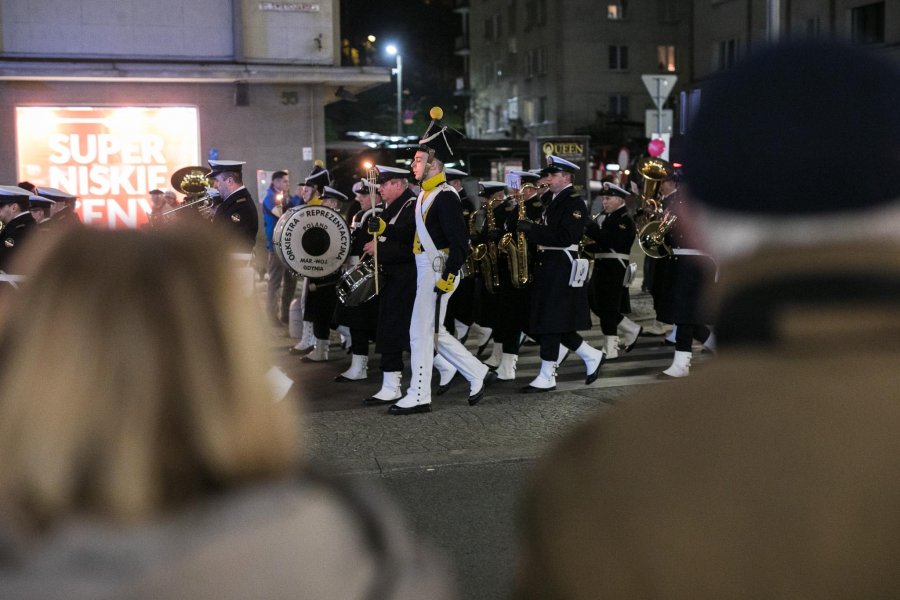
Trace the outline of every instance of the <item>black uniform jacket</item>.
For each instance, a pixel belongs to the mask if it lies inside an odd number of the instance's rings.
[[[14,255],[21,249],[22,245],[31,234],[38,230],[38,226],[34,218],[30,212],[26,212],[17,216],[4,226],[0,232],[0,270],[7,271]]]
[[[463,216],[463,210],[458,193],[448,184],[442,183],[430,193],[426,202],[430,201],[425,214],[425,225],[437,249],[450,251],[442,274],[445,278],[449,273],[456,274],[465,261],[469,250],[469,242],[467,225]]]
[[[212,220],[214,224],[226,226],[241,239],[245,242],[247,251],[251,251],[255,244],[258,230],[258,213],[256,204],[247,188],[240,188],[225,199],[216,209]]]
[[[549,333],[563,333],[590,328],[591,324],[587,296],[587,285],[577,288],[569,286],[572,261],[577,258],[578,251],[538,250],[535,269],[531,313],[531,333],[537,335]],[[545,205],[541,224],[534,224],[528,235],[529,241],[542,246],[565,247],[579,244],[589,216],[583,200],[575,194],[573,187],[567,187],[553,198],[548,191],[542,199]]]
[[[662,311],[658,311],[658,320],[669,323],[702,324],[710,324],[711,318],[705,304],[704,296],[715,277],[716,265],[712,259],[704,256],[676,255],[665,259],[664,275],[661,281]],[[686,229],[684,204],[686,200],[680,193],[673,193],[667,200],[664,208],[678,217],[665,239],[673,249],[697,249],[686,237]]]
[[[378,253],[381,276],[381,283],[376,341],[376,352],[383,353],[409,351],[409,329],[415,297],[417,273],[412,250],[415,230],[414,212],[415,208],[415,196],[407,189],[402,195],[385,208],[380,217],[387,225],[378,242]]]
[[[357,306],[349,307],[339,303],[337,307],[336,316],[337,322],[348,327],[373,332],[377,330],[377,324],[379,300],[379,295]],[[359,257],[360,263],[365,259],[371,259],[371,257],[364,254],[364,246],[374,238],[367,230],[366,224],[362,219],[363,214],[362,210],[357,210],[351,221],[351,244],[350,257]],[[356,282],[342,276],[340,286],[349,285]]]
[[[593,221],[588,224],[585,234],[594,242],[586,246],[586,250],[593,253],[603,253],[610,252],[629,255],[636,236],[636,229],[634,221],[628,213],[625,205],[607,215],[599,226]],[[623,282],[629,259],[601,258],[597,257],[592,278],[593,304],[596,310],[607,310],[619,312],[622,306]]]

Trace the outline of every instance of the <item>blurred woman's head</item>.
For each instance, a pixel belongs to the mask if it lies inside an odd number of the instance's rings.
[[[223,242],[205,227],[150,233],[79,228],[69,231],[20,271],[31,274],[27,282],[0,305],[0,504],[31,524],[48,524],[71,513],[92,514],[124,520],[144,519],[244,482],[287,475],[299,458],[298,425],[291,402],[275,402],[264,376],[269,364],[255,299],[243,293]]]

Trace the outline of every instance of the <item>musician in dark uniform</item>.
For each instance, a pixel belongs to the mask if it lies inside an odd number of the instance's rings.
[[[76,205],[77,197],[60,189],[43,186],[39,186],[33,191],[38,195],[56,202],[53,207],[50,219],[46,224],[52,228],[63,227],[74,224],[81,225],[81,220],[76,211]]]
[[[337,302],[337,294],[336,287],[341,275],[339,268],[332,273],[323,277],[307,277],[307,283],[308,287],[304,312],[304,327],[311,327],[315,338],[314,346],[311,352],[302,358],[302,362],[324,362],[329,360],[329,354],[330,332]],[[337,211],[343,202],[347,201],[347,196],[330,186],[324,186],[322,193],[319,197],[320,205]]]
[[[299,205],[306,205],[317,206],[322,205],[322,195],[326,186],[332,186],[332,181],[330,172],[322,166],[322,161],[316,160],[310,173],[299,186],[300,198]],[[299,342],[288,351],[293,355],[302,355],[314,349],[316,338],[313,331],[312,320],[305,316],[306,305],[309,300],[309,295],[316,292],[309,289],[309,278],[303,278],[303,289],[300,300],[303,305],[304,317]],[[286,270],[283,282],[283,291],[282,302],[291,303],[284,297],[288,294],[292,299],[296,293],[296,289],[299,278],[290,270]]]
[[[630,194],[621,187],[605,181],[601,195],[603,210],[597,218],[587,223],[585,234],[592,242],[586,245],[586,250],[594,254],[595,265],[590,284],[589,296],[591,309],[600,319],[601,329],[605,337],[604,353],[608,361],[619,357],[618,327],[623,318],[623,313],[630,312],[630,300],[628,290],[623,284],[630,265],[630,252],[636,236],[635,224],[628,211],[624,201]],[[636,341],[636,335],[625,348],[625,352],[630,351]]]
[[[208,160],[211,171],[208,176],[213,186],[220,194],[222,201],[213,210],[212,221],[214,225],[226,228],[233,232],[242,243],[242,248],[247,252],[251,252],[256,242],[259,223],[257,206],[251,194],[243,184],[242,175],[242,169],[245,162],[229,160]]]
[[[40,226],[39,229],[43,230],[47,229],[45,224],[50,218],[54,206],[56,202],[48,198],[32,193],[29,197],[29,209],[35,219],[36,223]]]
[[[403,352],[410,350],[409,327],[415,298],[416,270],[412,248],[415,232],[415,196],[409,189],[408,178],[411,172],[400,168],[376,165],[378,174],[377,181],[384,208],[379,218],[367,221],[367,230],[377,233],[378,258],[380,274],[380,287],[375,351],[381,355],[380,366],[383,376],[382,386],[378,392],[364,400],[365,405],[377,405],[394,402],[402,397],[401,377],[403,368]],[[366,255],[374,255],[375,241],[369,238],[364,247]]]
[[[29,209],[29,201],[31,194],[28,190],[14,186],[0,186],[0,222],[4,223],[0,232],[0,271],[7,271],[12,259],[20,250],[29,237],[37,230],[38,226]]]
[[[507,201],[495,210],[495,218],[503,238],[510,238],[514,245],[500,247],[499,271],[501,287],[497,295],[499,309],[495,319],[494,338],[501,343],[501,353],[496,372],[500,381],[514,380],[519,351],[524,335],[530,331],[531,296],[533,285],[536,245],[526,241],[526,266],[529,276],[529,282],[520,281],[514,286],[509,265],[509,253],[516,253],[517,268],[521,269],[519,258],[517,223],[519,218],[518,195],[524,204],[525,218],[531,221],[539,221],[543,208],[537,186],[539,175],[529,171],[514,171],[510,174],[518,180],[517,187]]]
[[[379,301],[378,295],[355,306],[348,306],[338,302],[336,310],[336,320],[339,326],[338,331],[347,328],[351,342],[351,366],[335,378],[335,382],[346,382],[366,380],[369,349],[369,342],[376,339]],[[361,268],[373,273],[366,266],[362,266],[365,255],[365,244],[372,240],[372,235],[368,233],[365,220],[374,202],[377,204],[374,213],[380,214],[382,208],[374,186],[370,186],[368,180],[357,181],[353,188],[357,210],[349,222],[351,246],[344,277],[349,273],[358,274]]]
[[[541,369],[537,377],[521,391],[528,392],[545,392],[556,388],[556,370],[560,352],[560,344],[573,351],[586,363],[586,386],[597,380],[604,356],[603,352],[592,347],[584,341],[577,331],[589,329],[591,325],[587,296],[587,288],[584,283],[576,288],[570,285],[574,268],[573,264],[578,258],[578,245],[589,217],[585,203],[574,191],[572,183],[574,173],[580,170],[578,166],[564,159],[552,155],[547,157],[548,163],[543,172],[549,174],[549,189],[542,200],[545,205],[541,221],[537,223],[523,220],[518,222],[517,229],[525,233],[529,241],[538,244],[531,309],[531,332],[540,342]]]
[[[711,256],[696,247],[689,234],[691,216],[686,207],[687,198],[680,194],[674,194],[665,206],[666,210],[678,217],[664,238],[672,251],[667,266],[668,289],[662,292],[667,295],[670,311],[665,320],[675,325],[675,352],[672,363],[660,376],[664,378],[681,378],[689,375],[694,339],[705,345],[712,345],[712,332],[708,325],[713,318],[706,308],[703,295],[716,278],[717,264]]]
[[[440,123],[443,111],[436,107],[431,111],[432,121],[420,142],[413,160],[413,173],[422,186],[415,206],[416,232],[413,247],[417,272],[416,295],[411,321],[409,325],[412,380],[405,396],[390,407],[390,414],[401,415],[431,411],[431,384],[433,360],[435,350],[459,371],[470,384],[468,403],[473,406],[481,400],[485,387],[494,376],[487,366],[479,362],[443,325],[447,302],[455,289],[458,273],[467,256],[469,240],[458,194],[446,181],[443,163],[453,158],[452,144],[462,135]]]
[[[447,314],[445,320],[445,325],[461,341],[465,340],[472,324],[477,318],[477,309],[480,305],[480,295],[476,291],[478,287],[473,272],[459,280],[456,290],[448,302]],[[463,211],[464,220],[468,224],[472,215],[476,210],[476,205],[468,196],[462,181],[469,174],[458,169],[445,168],[447,183],[456,189],[459,195]]]

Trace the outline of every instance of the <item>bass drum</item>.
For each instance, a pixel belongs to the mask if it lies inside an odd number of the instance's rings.
[[[346,307],[356,307],[372,299],[375,295],[375,280],[376,274],[373,261],[365,260],[352,269],[343,274],[337,286],[337,295],[340,302]]]
[[[298,207],[291,208],[280,217],[273,230],[273,251],[284,266],[296,274],[313,278],[325,277],[337,271],[345,261],[350,251],[350,233],[347,224],[336,210],[322,206],[303,205]]]

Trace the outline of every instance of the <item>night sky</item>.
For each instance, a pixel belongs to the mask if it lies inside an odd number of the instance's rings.
[[[461,17],[453,11],[453,0],[416,0],[403,3],[396,0],[341,0],[341,37],[349,39],[352,46],[360,50],[361,63],[367,61],[365,39],[370,34],[377,36],[374,49],[368,52],[368,59],[375,65],[393,67],[396,59],[384,53],[385,46],[390,42],[400,47],[403,65],[404,108],[414,111],[417,123],[408,127],[409,131],[418,133],[419,124],[424,123],[429,108],[434,105],[443,106],[449,123],[462,123],[465,106],[462,98],[453,96],[457,78],[463,75],[463,60],[454,54],[456,36],[461,36]],[[331,104],[327,112],[330,122],[328,136],[333,139],[340,137],[341,130],[365,129],[391,133],[395,130],[396,110],[396,83],[382,85],[359,95],[359,102],[339,102]]]

